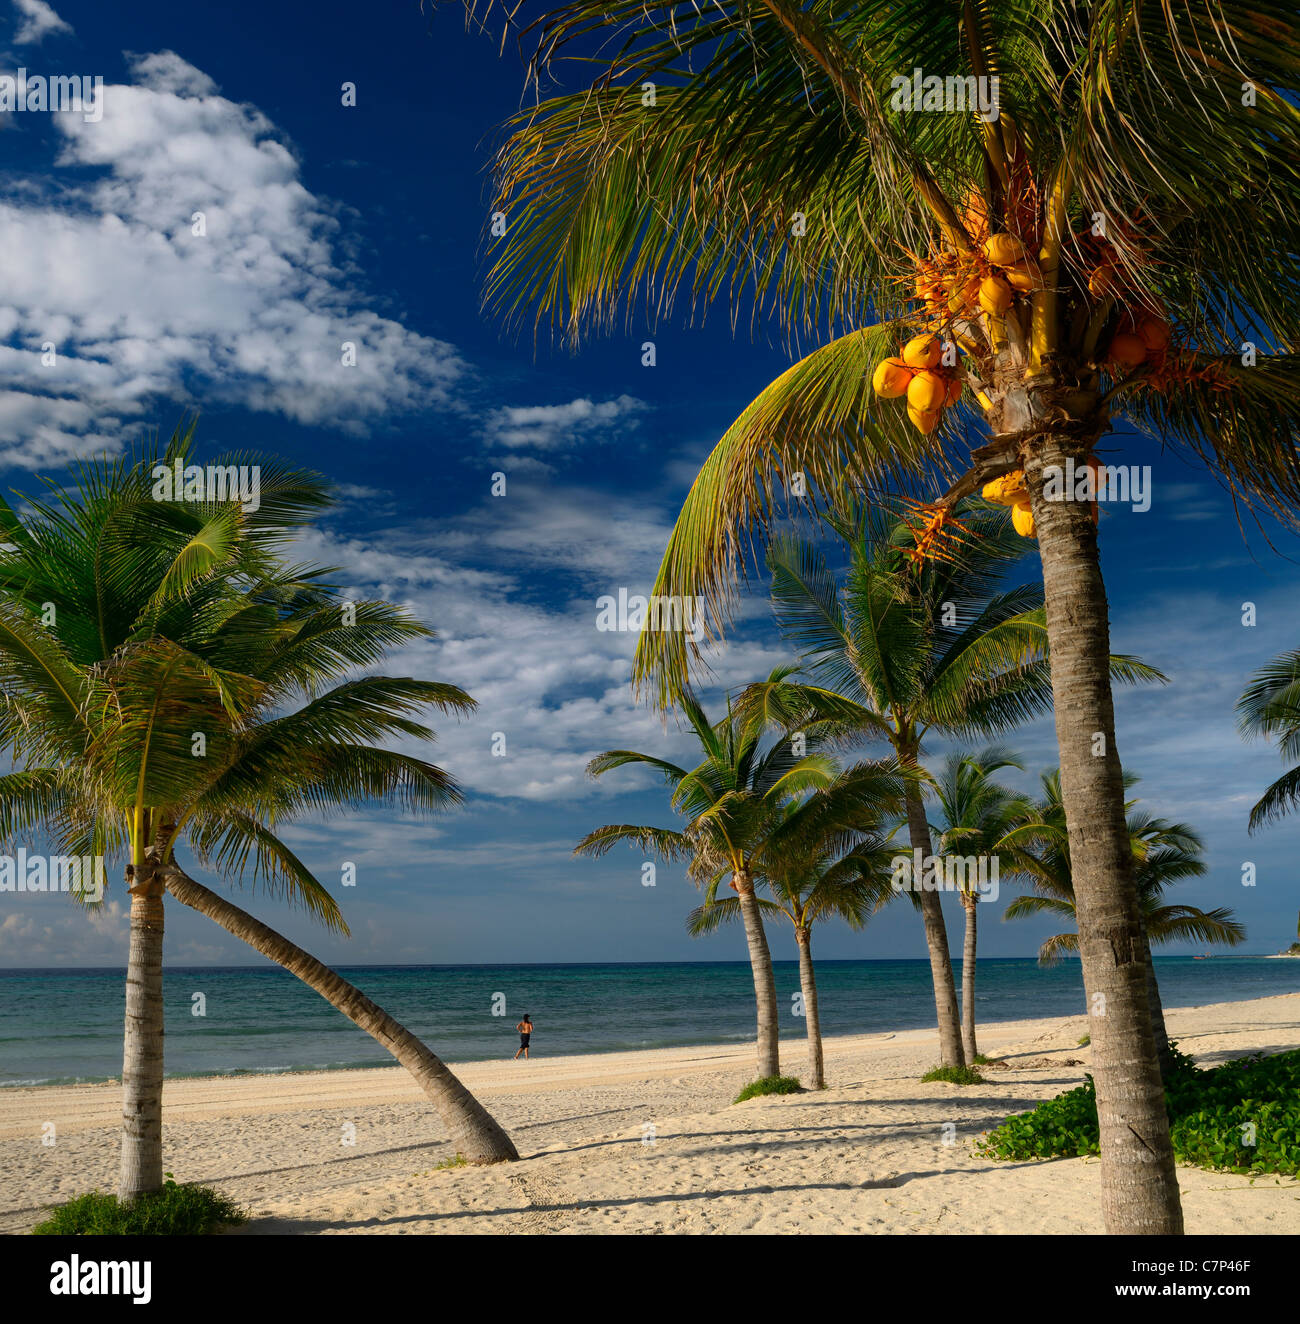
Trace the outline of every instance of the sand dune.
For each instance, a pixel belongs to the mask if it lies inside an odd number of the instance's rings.
[[[1088,1027],[1083,1016],[1001,1024],[983,1030],[981,1047],[1009,1063],[975,1088],[920,1083],[918,1078],[937,1056],[933,1031],[835,1038],[826,1042],[827,1091],[729,1104],[753,1070],[752,1048],[726,1046],[466,1064],[457,1071],[511,1132],[525,1161],[490,1169],[436,1168],[451,1155],[434,1109],[401,1069],[169,1081],[165,1091],[166,1167],[179,1179],[214,1183],[252,1210],[255,1219],[240,1235],[305,1232],[431,1233],[600,1232],[1099,1232],[1098,1164],[1085,1159],[1003,1165],[972,1155],[971,1141],[1008,1114],[1080,1082],[1089,1054],[1076,1043]],[[0,1094],[0,1231],[23,1231],[48,1205],[115,1182],[120,1101],[116,1085],[9,1089]],[[1251,1052],[1300,1048],[1300,994],[1169,1012],[1170,1033],[1204,1066]],[[1189,1232],[1293,1232],[1300,1223],[1300,1182],[1179,1169]],[[782,1068],[797,1075],[803,1064],[803,1044],[786,1041]],[[55,1146],[40,1144],[44,1122],[55,1123]]]

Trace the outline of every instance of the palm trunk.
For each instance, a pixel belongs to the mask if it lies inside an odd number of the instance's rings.
[[[809,1072],[809,1089],[825,1089],[823,1053],[815,975],[810,948],[811,931],[808,926],[796,926],[795,932],[799,954],[801,991],[803,1000],[808,1042]]]
[[[939,1034],[942,1065],[960,1067],[966,1064],[962,1043],[957,997],[945,923],[939,893],[922,889],[918,893],[930,960]],[[909,781],[905,790],[910,839],[913,851],[920,850],[926,858],[932,854],[932,843],[921,794],[917,786]],[[905,747],[899,751],[902,762],[911,767],[917,767],[917,749]]]
[[[752,878],[747,872],[736,872],[730,885],[737,891],[746,937],[755,990],[757,1010],[757,1066],[759,1079],[780,1075],[779,1060],[777,1004],[773,968]]]
[[[1057,434],[1037,437],[1029,444],[1025,467],[1042,560],[1055,721],[1084,979],[1089,998],[1092,1052],[1100,1130],[1102,1199],[1108,1233],[1182,1234],[1183,1221],[1160,1068],[1152,1029],[1147,980],[1148,969],[1125,817],[1121,766],[1116,747],[1109,669],[1110,645],[1106,596],[1098,560],[1097,537],[1086,502],[1044,500],[1044,468],[1084,459],[1080,439]]]
[[[163,1187],[162,1137],[162,1096],[164,1061],[164,1028],[162,974],[164,925],[163,890],[150,861],[137,870],[127,869],[127,884],[131,899],[122,1076],[123,1120],[118,1197],[122,1203]]]
[[[459,1155],[471,1164],[486,1164],[518,1159],[517,1150],[506,1133],[431,1050],[358,989],[294,943],[187,876],[173,865],[165,869],[166,888],[182,903],[201,912],[229,932],[294,974],[388,1050],[414,1077],[436,1108]]]
[[[972,1063],[978,1054],[976,1039],[975,1001],[978,900],[973,894],[963,891],[961,897],[965,913],[965,926],[962,971],[962,1031],[964,1051],[967,1063]]]

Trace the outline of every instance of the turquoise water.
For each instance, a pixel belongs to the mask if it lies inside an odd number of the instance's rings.
[[[450,1062],[510,1057],[519,1043],[513,1027],[526,1011],[536,1022],[532,1048],[541,1056],[748,1040],[754,1035],[753,986],[745,963],[674,963],[622,965],[533,965],[339,968],[341,972]],[[169,1076],[353,1068],[387,1064],[392,1060],[377,1044],[291,975],[276,968],[171,968],[165,972],[166,1057]],[[104,1080],[120,1074],[124,970],[0,970],[0,1085]],[[817,971],[825,1034],[882,1032],[935,1025],[927,960],[819,961]],[[1165,1005],[1186,1006],[1300,991],[1300,960],[1169,957],[1155,960]],[[1033,958],[979,960],[977,1010],[982,1022],[1079,1013],[1083,1008],[1082,979],[1077,961],[1042,970]],[[788,1013],[799,982],[796,962],[776,963],[783,1037],[802,1036],[804,1023]],[[194,1016],[195,994],[203,994],[206,1015]],[[504,994],[504,1015],[492,1015],[496,994]]]

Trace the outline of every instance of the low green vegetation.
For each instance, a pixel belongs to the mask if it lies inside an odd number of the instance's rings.
[[[1090,1034],[1084,1034],[1077,1042],[1079,1047],[1085,1047],[1090,1046],[1091,1041]]]
[[[740,1103],[752,1098],[767,1095],[777,1095],[804,1092],[798,1078],[778,1075],[760,1078],[745,1086],[736,1097],[733,1103]]]
[[[970,1065],[974,1066],[987,1065],[991,1065],[996,1059],[990,1057],[983,1053],[978,1053],[971,1058]]]
[[[1181,1161],[1212,1170],[1245,1173],[1277,1173],[1300,1177],[1300,1051],[1268,1056],[1259,1055],[1230,1061],[1215,1068],[1200,1071],[1187,1056],[1176,1052],[1178,1067],[1165,1087],[1175,1156]],[[1011,1117],[976,1144],[976,1152],[986,1157],[1009,1160],[1094,1155],[1100,1153],[1094,1083],[1090,1075],[1084,1084],[1043,1103],[1030,1112]]]
[[[234,1203],[212,1188],[189,1184],[179,1184],[169,1179],[160,1191],[142,1195],[124,1204],[114,1195],[94,1191],[76,1198],[54,1210],[50,1217],[33,1228],[34,1235],[202,1235],[247,1222],[247,1214]]]
[[[986,1083],[984,1079],[974,1067],[969,1066],[938,1066],[929,1071],[921,1078],[923,1083],[927,1083],[939,1081],[959,1085],[973,1085]]]

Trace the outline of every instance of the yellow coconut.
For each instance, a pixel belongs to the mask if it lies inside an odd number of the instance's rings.
[[[906,365],[915,369],[930,369],[937,365],[942,354],[942,344],[936,336],[929,334],[923,334],[913,338],[903,347],[902,357]]]
[[[1016,290],[1022,292],[1028,292],[1041,286],[1041,274],[1036,264],[1030,258],[1025,261],[1006,267],[1004,271],[1004,279]]]
[[[990,236],[984,246],[984,252],[990,263],[996,266],[1005,267],[1021,262],[1026,256],[1025,246],[1019,238],[1006,232]]]
[[[1035,538],[1035,522],[1030,506],[1027,501],[1014,503],[1011,508],[1013,528],[1022,537]]]
[[[881,361],[876,367],[873,377],[873,387],[877,395],[886,398],[896,398],[905,395],[912,377],[912,370],[907,367],[901,358],[893,357]]]
[[[914,408],[909,403],[907,412],[910,420],[919,430],[926,434],[933,432],[939,423],[941,411],[937,409],[933,411],[921,411]]]
[[[982,281],[979,293],[979,303],[984,312],[997,316],[1004,314],[1011,305],[1014,298],[1014,291],[1007,281],[998,276],[991,275]]]
[[[1166,348],[1170,342],[1171,336],[1171,329],[1168,324],[1157,319],[1146,319],[1139,325],[1137,333],[1146,347],[1148,351],[1157,352]]]
[[[942,408],[947,398],[947,383],[944,377],[934,371],[924,370],[915,374],[907,388],[907,400],[910,408],[922,413],[934,412]]]
[[[1120,332],[1112,338],[1108,355],[1111,360],[1125,367],[1136,367],[1145,362],[1147,355],[1147,347],[1142,338],[1132,333]]]
[[[984,484],[982,494],[985,499],[1004,506],[1013,504],[1018,500],[1027,499],[1023,471],[1018,469]]]

